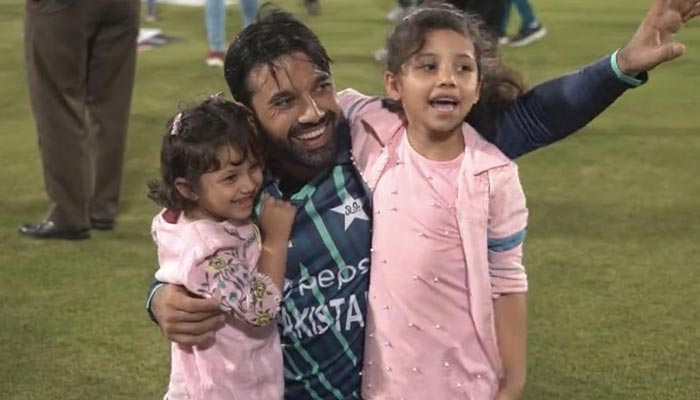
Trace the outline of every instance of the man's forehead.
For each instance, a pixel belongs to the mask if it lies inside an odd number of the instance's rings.
[[[248,84],[252,92],[257,92],[264,89],[273,91],[286,90],[297,88],[301,88],[321,79],[325,79],[330,78],[330,74],[318,68],[306,55],[299,53],[283,56],[275,60],[270,64],[261,64],[252,69],[248,79]]]

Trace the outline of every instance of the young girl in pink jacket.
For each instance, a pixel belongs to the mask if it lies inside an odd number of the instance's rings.
[[[485,38],[479,22],[449,6],[426,6],[411,13],[398,25],[388,41],[388,56],[384,82],[387,98],[384,102],[347,90],[338,97],[351,123],[355,161],[373,193],[374,228],[362,391],[365,400],[436,399],[509,400],[519,398],[525,382],[526,352],[526,276],[522,261],[522,247],[528,215],[516,165],[463,121],[478,102],[481,90],[517,88],[518,81],[497,62],[492,42]]]
[[[260,223],[266,238],[261,242],[261,234],[250,218],[263,178],[261,157],[254,139],[254,127],[242,108],[215,95],[172,118],[164,136],[161,153],[161,180],[150,184],[152,199],[165,208],[153,219],[152,236],[158,247],[159,270],[155,273],[158,280],[181,285],[197,296],[217,298],[221,310],[228,314],[225,326],[216,332],[215,341],[207,346],[187,346],[173,343],[171,347],[172,369],[166,400],[280,400],[283,394],[282,357],[275,319],[279,312],[285,268],[288,239],[296,209],[291,204],[270,198],[264,199]]]

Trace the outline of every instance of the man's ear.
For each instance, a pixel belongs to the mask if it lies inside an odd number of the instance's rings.
[[[177,190],[181,195],[189,200],[194,201],[198,201],[198,196],[189,183],[185,178],[180,177],[175,179],[175,186]]]

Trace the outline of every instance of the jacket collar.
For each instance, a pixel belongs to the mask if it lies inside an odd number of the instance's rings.
[[[466,121],[462,126],[462,132],[464,136],[465,150],[465,159],[470,159],[471,168],[469,168],[475,176],[489,170],[509,164],[510,160],[497,149],[496,146],[489,143],[474,130]],[[364,124],[367,132],[375,137],[384,148],[396,137],[402,132],[405,127],[405,122],[399,114],[391,113],[383,107],[379,107],[365,113],[360,119],[360,123]]]

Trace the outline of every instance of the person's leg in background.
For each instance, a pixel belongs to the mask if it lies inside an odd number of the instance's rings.
[[[156,19],[156,0],[147,0],[146,3],[146,21],[151,22],[155,21]]]
[[[257,15],[259,6],[258,0],[239,0],[240,5],[241,9],[241,13],[243,18],[244,27],[249,25],[254,20]]]
[[[94,25],[90,36],[92,45],[88,62],[87,98],[92,144],[94,186],[90,209],[91,228],[103,230],[112,229],[117,215],[122,177],[124,153],[136,62],[140,4],[139,0],[111,0],[98,10],[99,14],[94,17],[99,23]],[[109,15],[109,23],[104,22],[100,15]]]
[[[509,41],[511,46],[518,47],[524,46],[531,43],[536,40],[540,39],[546,35],[546,30],[543,25],[539,22],[535,16],[533,8],[529,2],[529,0],[512,0],[518,12],[521,19],[521,26],[517,34]]]
[[[85,103],[86,61],[88,57],[88,37],[84,28],[84,22],[87,6],[83,1],[50,9],[54,3],[27,1],[24,30],[25,59],[30,101],[36,125],[46,191],[50,201],[48,213],[42,222],[20,225],[19,234],[38,239],[54,238],[67,239],[89,239],[89,207],[92,185],[92,176],[89,149],[89,136],[86,118],[87,111]]]
[[[500,27],[498,34],[498,39],[499,45],[507,44],[510,40],[507,34],[507,28],[509,23],[513,0],[506,0],[504,6],[504,11]]]
[[[490,33],[497,37],[501,28],[504,15],[503,11],[507,0],[451,0],[450,3],[452,3],[461,10],[477,14],[481,17]]]
[[[205,0],[205,23],[207,35],[208,51],[205,62],[208,66],[217,67],[223,67],[223,61],[226,32],[226,7],[225,0]]]

